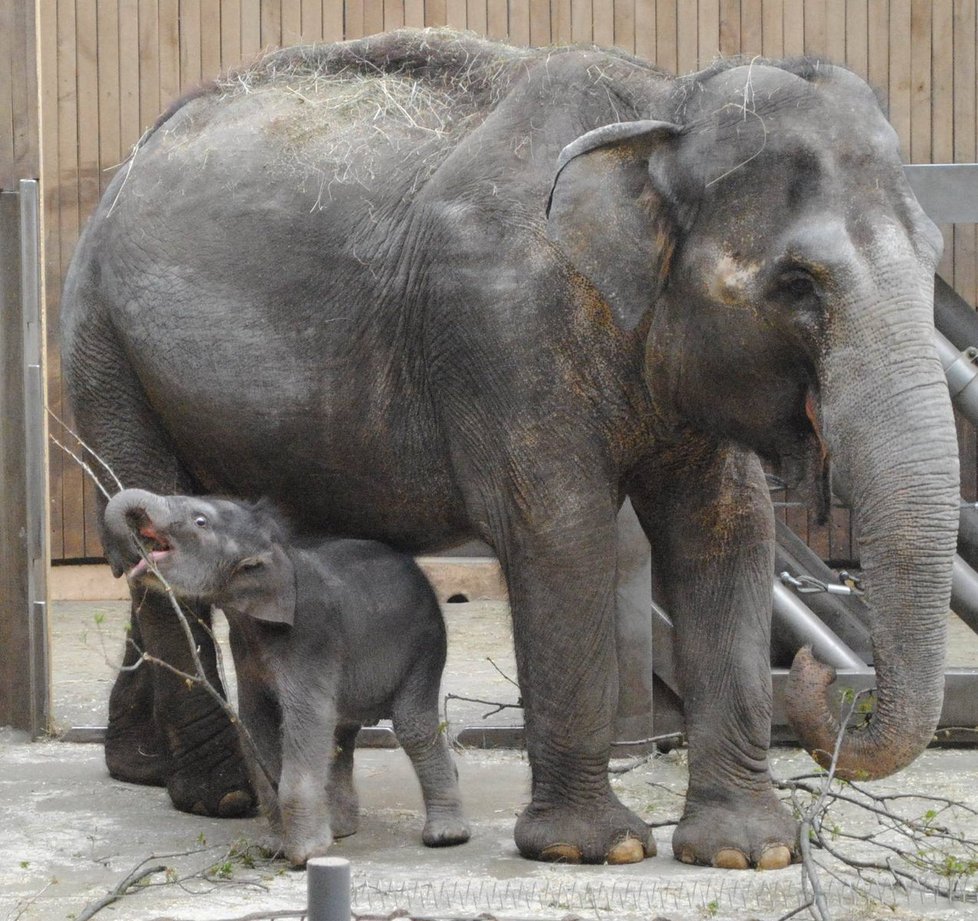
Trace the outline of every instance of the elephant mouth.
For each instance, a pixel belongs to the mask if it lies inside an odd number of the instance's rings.
[[[789,488],[801,488],[808,491],[808,503],[820,525],[827,521],[831,509],[830,454],[824,435],[824,426],[820,400],[816,389],[810,386],[805,392],[793,426],[794,432],[776,458],[779,474]]]
[[[167,540],[149,524],[143,524],[134,533],[134,537],[140,549],[141,557],[128,572],[128,578],[134,579],[151,572],[151,566],[155,567],[172,554],[173,548]]]

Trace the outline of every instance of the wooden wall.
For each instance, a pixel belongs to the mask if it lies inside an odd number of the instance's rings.
[[[819,56],[848,65],[882,91],[909,162],[974,162],[976,157],[976,0],[594,0],[39,0],[38,29],[41,67],[42,133],[50,402],[57,413],[62,411],[57,335],[58,295],[62,276],[81,227],[118,164],[168,101],[192,85],[267,49],[296,42],[350,38],[401,26],[449,25],[524,44],[587,42],[618,46],[680,73],[708,64],[718,55]],[[58,452],[52,454],[52,550],[55,560],[95,557],[100,551],[93,527],[93,496],[73,462]],[[975,226],[944,228],[948,247],[942,272],[972,305],[978,292]],[[792,524],[826,557],[846,558],[850,540],[848,517],[840,511],[828,528],[813,529],[802,511],[786,512]],[[965,495],[975,496],[974,432],[963,431],[967,477]],[[0,22],[0,62],[6,32]]]
[[[0,190],[16,191],[19,179],[36,179],[39,175],[35,22],[33,0],[0,0]]]

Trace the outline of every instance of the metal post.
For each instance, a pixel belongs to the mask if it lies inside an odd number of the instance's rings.
[[[35,739],[47,732],[50,715],[49,665],[47,615],[47,569],[48,553],[47,536],[46,423],[43,371],[43,326],[41,312],[39,244],[39,193],[37,180],[21,180],[19,184],[21,257],[21,293],[23,340],[27,547],[28,565],[28,607],[30,650],[29,664],[30,686],[30,732]]]
[[[319,857],[310,859],[307,863],[307,921],[351,921],[350,865],[347,859],[336,857]]]

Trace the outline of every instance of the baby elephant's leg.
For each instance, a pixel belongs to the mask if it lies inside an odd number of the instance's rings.
[[[252,781],[260,800],[262,811],[269,823],[271,835],[268,840],[262,842],[263,847],[276,854],[283,851],[283,826],[276,788],[281,770],[281,757],[278,706],[271,689],[250,679],[246,671],[238,666],[238,698],[243,750],[249,767]]]
[[[419,669],[402,690],[394,704],[393,727],[399,742],[410,758],[420,783],[426,811],[426,820],[422,836],[425,845],[432,847],[460,844],[469,840],[470,829],[462,810],[456,771],[445,735],[439,724],[438,697],[440,670],[434,675],[429,674],[430,669]]]
[[[359,826],[359,798],[354,785],[353,776],[354,753],[357,735],[361,727],[359,723],[343,723],[338,725],[335,734],[335,754],[329,776],[328,797],[332,833],[335,839],[355,834]]]
[[[282,823],[285,855],[294,866],[303,866],[309,858],[325,855],[332,841],[327,790],[329,772],[334,753],[334,734],[336,726],[334,695],[317,689],[311,684],[304,687],[291,686],[291,693],[282,695],[282,769],[279,783],[278,800]]]

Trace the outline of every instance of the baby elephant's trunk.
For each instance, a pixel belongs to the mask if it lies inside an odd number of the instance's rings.
[[[166,500],[162,497],[141,489],[126,489],[112,497],[106,507],[104,515],[104,526],[106,534],[106,549],[116,575],[121,575],[121,567],[115,562],[124,548],[130,546],[134,535],[148,528],[156,530],[165,523],[167,512]]]

